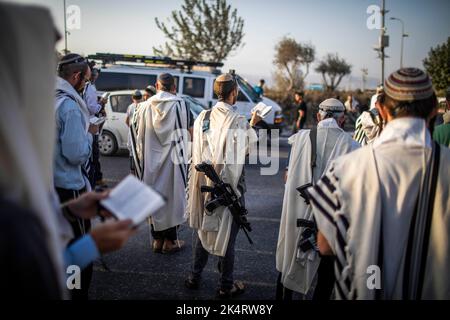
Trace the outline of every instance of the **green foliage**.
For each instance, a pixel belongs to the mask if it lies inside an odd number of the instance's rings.
[[[176,58],[215,62],[222,62],[233,52],[241,48],[244,35],[243,30],[244,20],[237,15],[237,10],[228,5],[226,0],[216,0],[215,2],[204,0],[184,0],[181,10],[176,10],[172,11],[171,16],[168,20],[171,26],[155,18],[156,23],[159,29],[164,33],[168,40],[163,47],[153,48],[155,55],[170,56]]]
[[[435,48],[431,48],[427,58],[424,59],[423,63],[426,70],[432,79],[433,84],[435,89],[443,93],[450,85],[450,37],[448,37],[447,41],[440,45]]]
[[[315,60],[315,48],[310,44],[306,44],[298,43],[295,39],[291,38],[285,37],[276,45],[275,50],[276,50],[274,62],[278,69],[275,74],[275,78],[278,89],[288,93],[293,90],[302,88],[304,80],[309,73],[310,64]],[[301,71],[301,66],[305,66],[305,72]]]
[[[328,54],[319,64],[316,68],[316,72],[321,73],[323,78],[324,83],[328,91],[334,91],[339,85],[343,77],[351,73],[351,65],[346,62],[345,59],[339,57],[337,53],[335,54]]]

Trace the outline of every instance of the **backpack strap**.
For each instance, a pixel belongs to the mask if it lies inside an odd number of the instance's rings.
[[[204,132],[208,131],[210,128],[210,118],[212,110],[213,109],[208,109],[206,113],[204,119],[203,118],[202,131]]]
[[[310,130],[310,134],[309,135],[311,143],[311,161],[310,166],[311,164],[311,170],[314,171],[312,170],[316,167],[317,153],[317,128],[314,128]]]

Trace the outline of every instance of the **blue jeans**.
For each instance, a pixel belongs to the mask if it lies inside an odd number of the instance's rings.
[[[233,277],[234,266],[235,250],[235,243],[239,228],[237,224],[233,220],[231,228],[229,240],[225,256],[223,257],[219,257],[218,268],[220,273],[219,288],[224,291],[232,290],[234,280]],[[190,278],[197,281],[200,280],[201,274],[207,263],[209,254],[203,247],[198,235],[197,230],[194,230],[193,239],[193,263]]]

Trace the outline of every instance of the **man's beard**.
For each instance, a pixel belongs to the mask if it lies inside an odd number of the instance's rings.
[[[77,92],[81,94],[82,92],[83,94],[84,87],[86,86],[82,85],[81,84],[83,80],[81,78],[74,86],[74,88]]]

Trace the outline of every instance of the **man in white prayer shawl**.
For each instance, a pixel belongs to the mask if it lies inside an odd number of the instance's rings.
[[[205,208],[206,201],[210,199],[210,195],[203,194],[200,189],[203,185],[212,185],[211,181],[202,173],[195,170],[194,166],[205,161],[210,161],[215,170],[225,183],[229,183],[238,196],[241,204],[245,204],[244,200],[245,184],[243,170],[246,156],[251,148],[255,146],[257,141],[256,131],[249,126],[253,126],[262,119],[254,113],[249,124],[246,118],[238,114],[234,106],[238,95],[238,88],[235,77],[230,74],[223,74],[216,79],[214,85],[214,91],[218,97],[218,102],[212,109],[201,113],[195,122],[194,127],[191,167],[189,172],[188,199],[186,213],[188,217],[190,227],[197,230],[194,234],[193,245],[194,255],[190,274],[184,285],[190,289],[198,289],[202,272],[207,263],[209,254],[219,256],[218,268],[220,273],[219,287],[217,291],[218,298],[229,298],[243,292],[244,288],[242,282],[233,280],[234,258],[234,246],[239,227],[234,220],[228,208],[222,206],[209,213]]]
[[[136,145],[131,147],[136,151],[135,157],[138,161],[136,166],[137,176],[141,175],[143,182],[153,187],[167,199],[167,205],[151,217],[151,232],[153,239],[152,248],[155,253],[172,253],[178,251],[183,247],[184,241],[178,239],[177,227],[186,221],[184,214],[186,206],[187,167],[189,156],[189,134],[191,113],[184,100],[176,95],[176,84],[173,76],[167,73],[159,75],[156,85],[157,94],[139,105],[135,112],[137,125],[132,123],[132,129],[136,135]]]
[[[385,91],[378,104],[380,114],[386,124],[381,134],[374,143],[335,160],[325,174],[316,185],[308,190],[318,228],[318,245],[321,253],[335,255],[335,271],[336,279],[334,293],[336,299],[450,299],[450,293],[450,208],[449,182],[450,178],[450,150],[433,142],[428,127],[437,112],[437,102],[430,79],[421,69],[405,68],[392,73],[385,81]]]
[[[317,275],[318,281],[314,291],[314,299],[329,299],[334,283],[333,261],[328,257],[321,259],[315,247],[314,239],[310,248],[304,248],[301,243],[307,245],[312,228],[297,225],[298,219],[305,219],[314,224],[311,207],[300,195],[296,188],[307,185],[314,184],[328,167],[331,161],[339,156],[350,152],[360,146],[342,128],[345,121],[345,107],[339,100],[331,98],[324,101],[320,104],[317,116],[318,123],[317,128],[310,130],[302,130],[290,137],[288,141],[291,146],[283,204],[276,255],[276,268],[280,272],[277,289],[277,299],[292,300],[292,291],[307,295],[314,283],[313,281]]]

